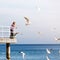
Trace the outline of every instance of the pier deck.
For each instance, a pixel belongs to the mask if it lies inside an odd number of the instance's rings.
[[[4,37],[6,38],[1,37],[0,39],[0,43],[16,43],[16,38],[12,39],[8,38],[10,37]]]

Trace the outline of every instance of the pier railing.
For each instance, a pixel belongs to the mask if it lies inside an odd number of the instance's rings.
[[[16,43],[16,38],[12,39],[10,39],[10,26],[0,26],[0,43]]]

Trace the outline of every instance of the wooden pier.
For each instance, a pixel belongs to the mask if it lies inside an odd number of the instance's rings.
[[[3,43],[1,44],[6,43],[16,43],[16,38],[12,39],[11,39],[8,37],[3,37],[5,38],[1,37],[0,38],[0,43]]]
[[[12,40],[10,37],[10,30],[9,26],[7,27],[8,26],[4,26],[0,27],[0,44],[6,44],[6,59],[9,60],[10,60],[10,44],[12,43],[13,44],[17,42],[16,39],[16,38],[15,36]]]

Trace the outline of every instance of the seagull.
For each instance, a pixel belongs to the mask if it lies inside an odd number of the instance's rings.
[[[47,53],[50,54],[51,54],[50,50],[48,49],[46,49]]]
[[[31,23],[27,17],[23,17],[25,18],[25,23],[26,25],[30,25],[30,23]]]
[[[25,53],[21,51],[22,56],[23,60],[25,57]]]
[[[38,11],[40,11],[40,7],[38,7]]]
[[[56,38],[55,36],[55,40],[60,40],[60,38]]]
[[[41,32],[38,32],[39,35]]]
[[[56,28],[54,28],[52,29],[56,30]]]
[[[56,27],[55,27],[51,29],[52,32],[56,31]]]
[[[45,59],[50,60],[48,56],[45,57],[47,58]]]
[[[59,53],[60,55],[60,51],[59,49]]]

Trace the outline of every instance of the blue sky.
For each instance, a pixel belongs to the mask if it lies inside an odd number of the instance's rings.
[[[12,24],[11,23],[12,21],[16,21],[17,27],[18,27],[18,31],[22,33],[23,34],[18,34],[16,38],[17,38],[17,43],[22,44],[55,44],[56,42],[56,44],[60,43],[60,41],[57,41],[53,38],[58,37],[59,39],[60,35],[60,7],[59,9],[60,5],[60,0],[0,0],[0,25],[6,26],[4,25],[8,26]],[[32,23],[28,26],[25,25],[24,16],[30,17],[29,18],[31,22]],[[40,33],[41,34],[38,33],[39,31]]]

